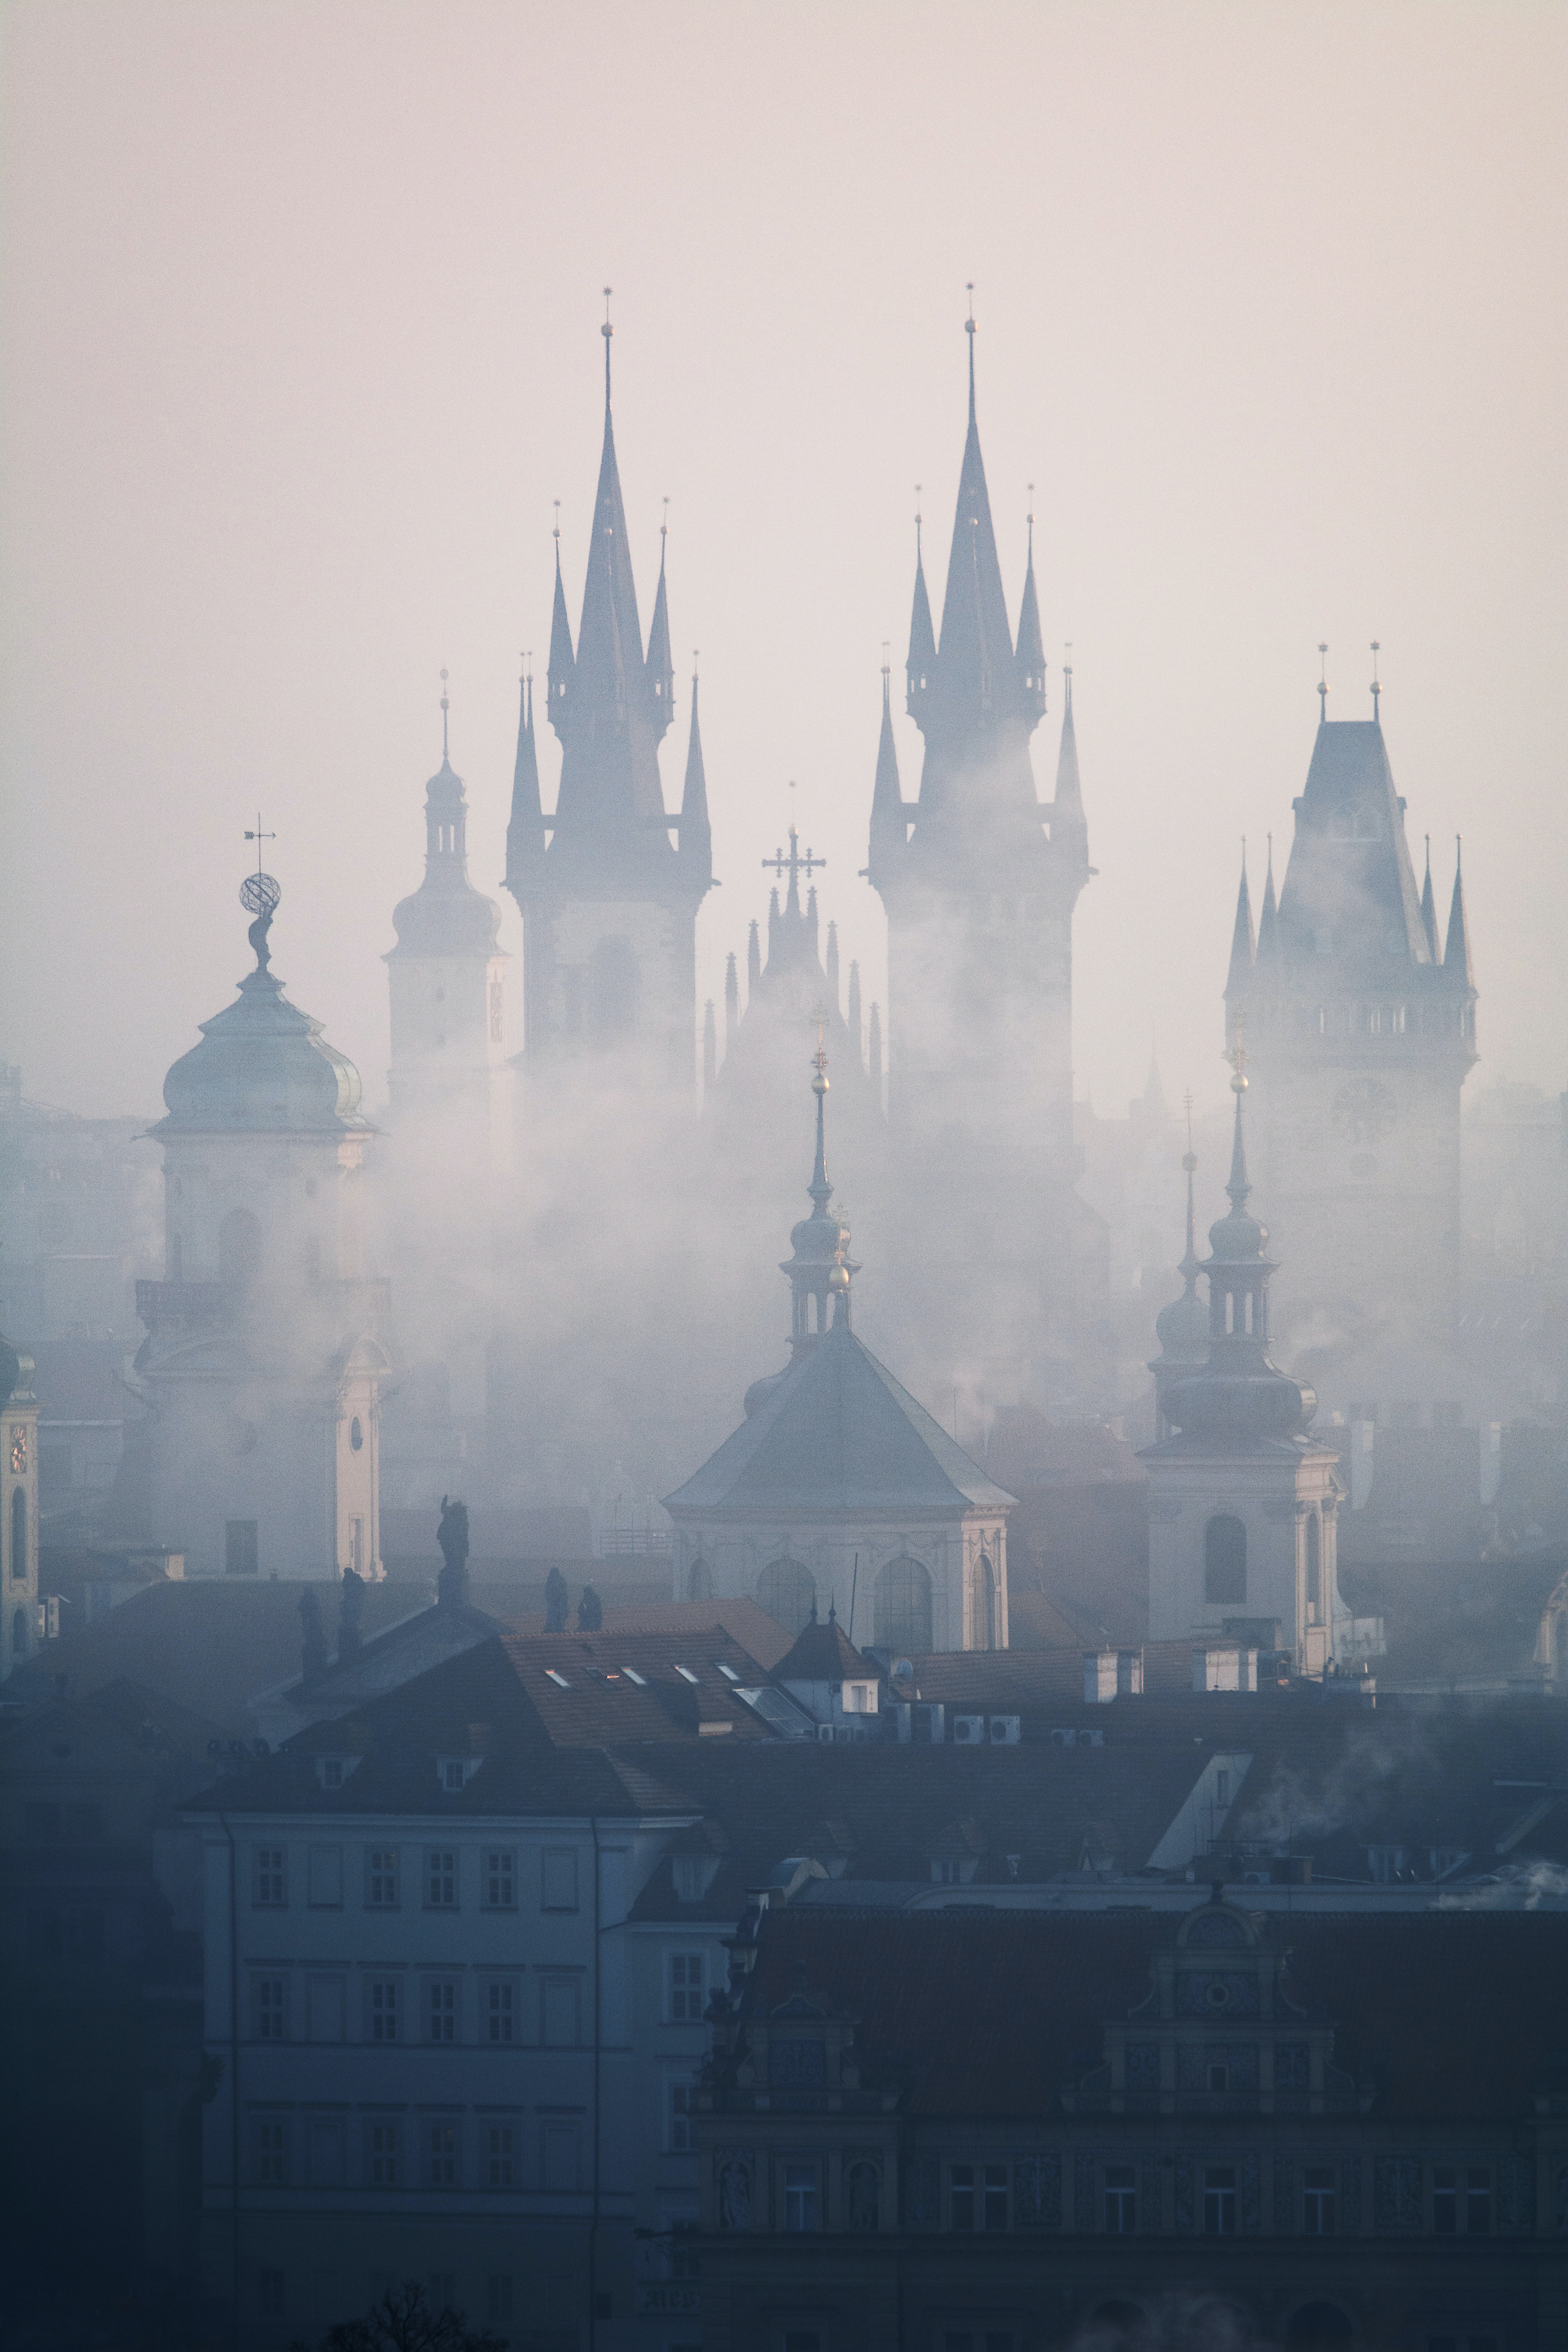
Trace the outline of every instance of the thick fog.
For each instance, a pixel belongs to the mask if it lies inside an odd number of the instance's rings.
[[[1142,1086],[1152,1035],[1168,1089],[1218,1097],[1219,1004],[1241,835],[1282,848],[1312,743],[1319,640],[1327,640],[1331,717],[1368,712],[1369,640],[1381,640],[1384,723],[1413,843],[1463,834],[1482,998],[1482,1070],[1562,1087],[1563,613],[1563,16],[1544,9],[1070,7],[731,10],[17,5],[7,10],[4,108],[5,911],[0,1045],[33,1097],[90,1112],[156,1113],[163,1074],[247,965],[234,895],[259,805],[284,892],[277,969],[384,1099],[390,908],[419,878],[422,785],[439,758],[438,669],[451,669],[453,761],[468,782],[470,872],[499,898],[521,651],[544,667],[555,513],[574,622],[600,436],[601,286],[613,285],[620,465],[645,617],[665,507],[679,708],[662,755],[667,803],[679,800],[691,647],[700,646],[716,874],[698,922],[698,1015],[767,900],[761,862],[797,815],[867,1002],[886,1000],[885,921],[863,867],[886,639],[899,677],[909,626],[917,482],[938,594],[963,443],[965,282],[975,281],[980,422],[1009,611],[1016,618],[1030,496],[1051,709],[1034,743],[1037,782],[1048,794],[1069,639],[1091,860],[1075,928],[1076,1088],[1117,1108]],[[917,787],[920,740],[894,696],[905,794]],[[559,754],[541,727],[546,807]]]

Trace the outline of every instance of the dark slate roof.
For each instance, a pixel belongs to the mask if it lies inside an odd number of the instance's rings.
[[[773,1670],[777,1682],[826,1682],[875,1675],[876,1669],[851,1643],[834,1614],[826,1622],[817,1620],[815,1613],[786,1654]]]
[[[1278,946],[1284,961],[1318,963],[1315,933],[1323,925],[1333,929],[1339,957],[1429,968],[1432,959],[1405,831],[1405,822],[1380,725],[1374,720],[1326,720],[1318,727],[1304,791],[1297,804],[1297,826],[1278,909]],[[1342,838],[1332,828],[1344,818],[1355,830]]]
[[[763,2015],[800,1993],[826,2008],[854,2015],[863,2076],[902,2084],[907,2112],[981,2119],[1059,2116],[1061,2090],[1100,2049],[1102,2025],[1126,2017],[1147,1995],[1154,1955],[1173,1944],[1179,1920],[1152,1915],[858,1916],[785,1910],[764,1916],[742,2013]],[[1265,1929],[1267,1943],[1288,1955],[1293,1992],[1336,2024],[1334,2063],[1373,2090],[1373,2118],[1529,2120],[1554,2036],[1568,1956],[1568,1918],[1561,1915],[1427,1915],[1274,1918]]]
[[[787,1508],[829,1512],[950,1512],[969,1507],[1005,1511],[1014,1499],[969,1457],[849,1329],[837,1328],[793,1363],[758,1409],[665,1504],[673,1511],[750,1512]]]

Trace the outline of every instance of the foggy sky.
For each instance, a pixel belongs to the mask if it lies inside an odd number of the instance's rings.
[[[1564,10],[1491,6],[704,6],[89,5],[35,0],[6,10],[3,131],[4,835],[0,1045],[34,1097],[89,1111],[156,1111],[163,1073],[246,969],[242,832],[260,803],[283,897],[274,967],[384,1100],[390,910],[423,871],[423,783],[439,761],[438,669],[450,667],[454,762],[468,783],[470,873],[503,906],[517,1022],[521,925],[500,888],[521,648],[548,648],[553,503],[575,631],[600,434],[602,285],[615,287],[617,442],[646,632],[666,496],[679,709],[662,757],[668,805],[679,805],[692,646],[700,646],[716,873],[699,926],[699,1013],[767,898],[760,864],[788,824],[788,779],[866,999],[885,997],[883,922],[863,865],[886,637],[900,687],[921,481],[932,597],[940,599],[963,434],[964,281],[976,281],[981,429],[1011,614],[1016,620],[1029,481],[1052,710],[1036,738],[1037,782],[1050,793],[1068,637],[1093,863],[1077,924],[1077,1087],[1110,1110],[1141,1087],[1153,1033],[1168,1089],[1218,1095],[1222,988],[1241,834],[1284,855],[1312,742],[1318,640],[1330,641],[1331,716],[1368,715],[1369,639],[1381,639],[1384,726],[1417,863],[1428,830],[1444,908],[1460,829],[1479,988],[1480,1072],[1564,1086]],[[920,737],[899,719],[905,796],[918,788]],[[560,767],[545,730],[546,805]]]

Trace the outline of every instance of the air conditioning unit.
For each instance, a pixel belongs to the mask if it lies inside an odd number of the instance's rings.
[[[984,1717],[973,1715],[955,1715],[952,1721],[952,1735],[953,1744],[976,1745],[984,1743],[986,1732],[986,1720]]]
[[[1016,1745],[1021,1743],[1021,1718],[1014,1715],[995,1715],[989,1717],[989,1738],[992,1745]]]
[[[1052,1746],[1061,1748],[1088,1747],[1102,1747],[1104,1743],[1103,1729],[1095,1728],[1060,1727],[1051,1729],[1050,1738]]]

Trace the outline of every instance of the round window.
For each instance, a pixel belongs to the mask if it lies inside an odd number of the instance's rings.
[[[351,1447],[356,1452],[363,1449],[363,1434],[360,1419],[356,1416],[351,1422],[350,1438]]]
[[[1223,1981],[1210,1982],[1206,1990],[1206,2000],[1214,2010],[1222,2010],[1228,2006],[1230,1998],[1229,1989]]]

